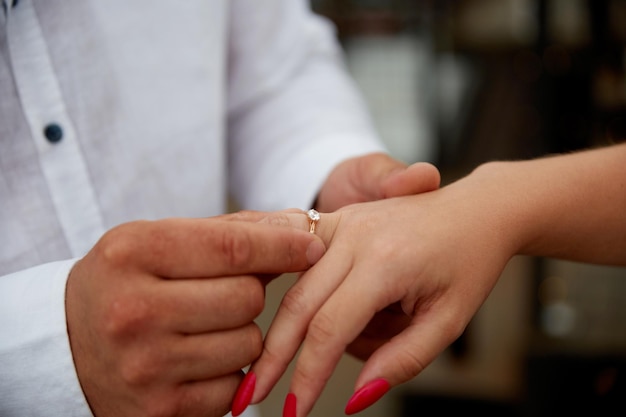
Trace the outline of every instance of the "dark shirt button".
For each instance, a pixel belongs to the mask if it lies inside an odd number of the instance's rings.
[[[48,141],[52,143],[56,143],[60,141],[62,139],[63,135],[63,131],[61,127],[57,124],[53,123],[47,125],[44,129],[44,134]]]

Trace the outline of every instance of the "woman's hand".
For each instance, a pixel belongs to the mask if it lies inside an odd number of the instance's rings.
[[[353,205],[322,215],[315,231],[329,247],[323,258],[300,278],[286,294],[266,336],[263,353],[250,370],[257,377],[251,402],[259,402],[267,395],[301,347],[291,384],[290,407],[297,401],[295,416],[307,416],[345,350],[367,361],[356,382],[357,395],[346,410],[351,413],[364,408],[372,398],[363,398],[359,390],[372,391],[376,395],[417,375],[459,336],[490,292],[515,249],[512,240],[507,237],[507,224],[497,224],[484,210],[490,208],[489,199],[474,195],[470,188],[455,184],[434,192]],[[308,229],[308,220],[300,210],[265,215],[262,221]]]
[[[439,190],[422,194],[353,205],[322,215],[315,232],[327,245],[327,253],[288,290],[266,336],[262,355],[253,365],[236,397],[239,405],[263,400],[300,349],[283,415],[287,417],[302,417],[308,414],[343,353],[349,351],[367,360],[356,382],[356,392],[347,404],[346,413],[353,414],[372,404],[391,387],[415,377],[460,335],[489,294],[510,258],[516,254],[553,257],[581,262],[626,265],[625,251],[626,221],[623,208],[626,204],[625,166],[626,144],[611,147],[526,161],[488,163],[478,168],[468,176]],[[280,213],[248,215],[254,220],[308,230],[308,220],[301,210]]]

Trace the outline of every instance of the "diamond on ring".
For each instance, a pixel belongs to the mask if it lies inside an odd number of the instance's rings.
[[[309,232],[311,233],[315,233],[315,228],[321,217],[320,213],[314,209],[310,209],[307,213],[307,216],[309,220]]]

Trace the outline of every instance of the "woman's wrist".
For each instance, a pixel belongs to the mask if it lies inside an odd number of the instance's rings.
[[[494,230],[498,232],[498,239],[503,249],[507,251],[509,256],[531,254],[536,241],[540,235],[540,231],[546,226],[546,219],[542,214],[541,202],[535,194],[538,191],[535,184],[530,183],[528,179],[526,161],[491,161],[478,166],[466,179],[472,182],[475,198],[483,202],[483,216],[489,219]]]

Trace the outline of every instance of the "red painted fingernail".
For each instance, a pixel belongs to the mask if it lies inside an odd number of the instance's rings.
[[[296,417],[296,404],[297,400],[295,395],[293,393],[289,393],[286,398],[285,400],[282,417]]]
[[[256,380],[256,375],[252,372],[248,372],[239,386],[234,398],[231,412],[234,417],[238,416],[243,413],[250,403],[254,391]]]
[[[352,395],[345,408],[345,414],[350,415],[361,411],[370,406],[380,399],[390,388],[390,384],[383,377],[369,382]]]

